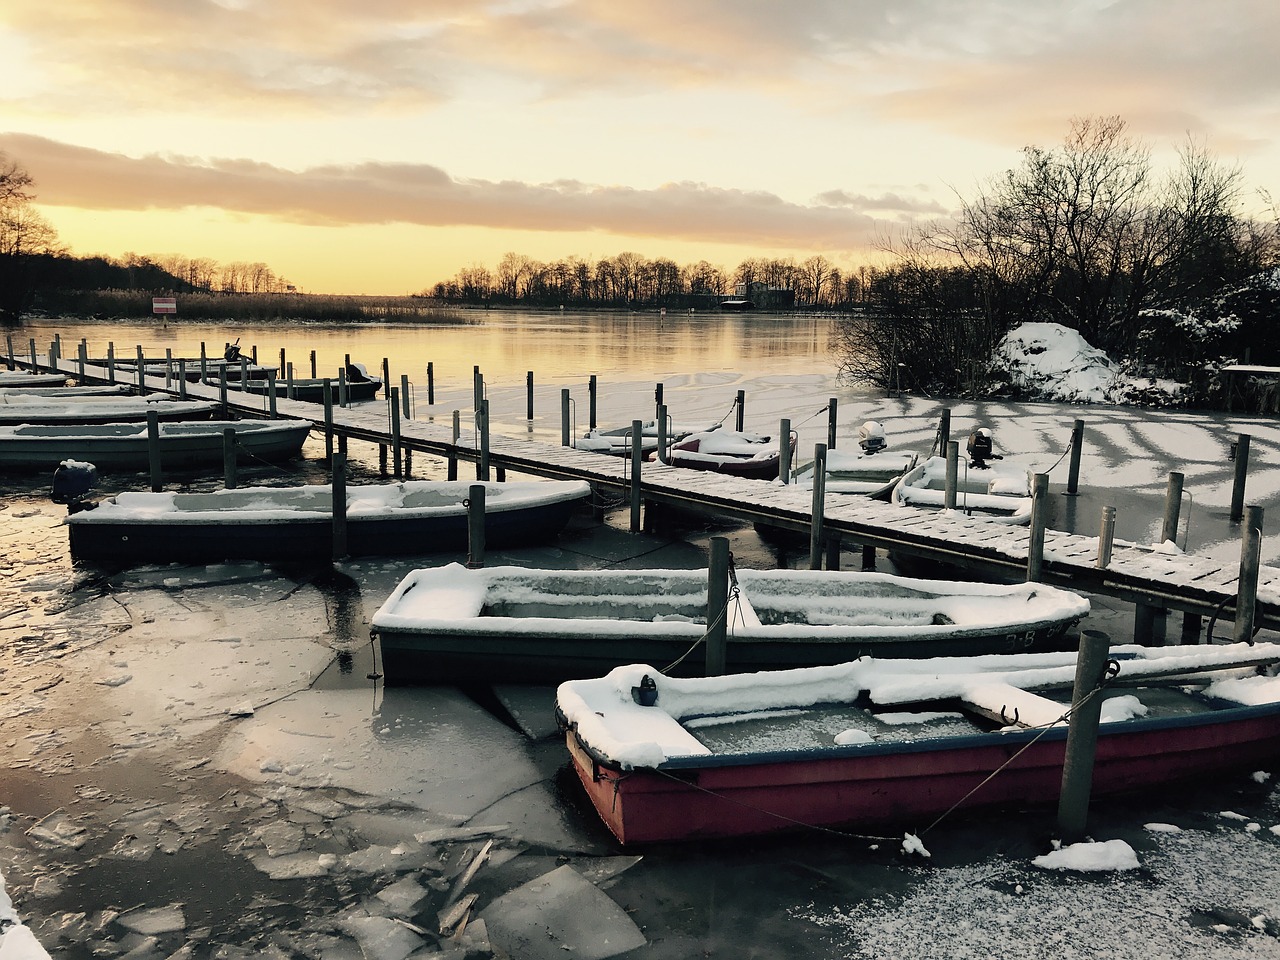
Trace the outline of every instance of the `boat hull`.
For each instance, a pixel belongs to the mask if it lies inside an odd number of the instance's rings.
[[[114,518],[108,509],[79,513],[66,518],[72,558],[92,562],[170,562],[203,563],[225,560],[257,560],[275,562],[329,562],[335,546],[332,513],[327,503],[311,503],[291,517],[282,506],[256,511],[262,516],[230,509],[184,519],[147,518],[141,521],[126,514]],[[347,514],[345,554],[349,556],[384,556],[466,551],[469,546],[469,516],[463,500],[469,488],[468,484],[447,484],[458,488],[457,505],[446,510],[402,511],[372,515]],[[563,495],[526,505],[485,509],[485,547],[503,549],[547,542],[555,538],[590,495],[590,485],[565,482]],[[322,502],[332,496],[328,487],[300,488]],[[360,496],[361,487],[348,487],[349,501]],[[524,486],[560,487],[560,483],[530,482]],[[256,490],[231,491],[253,497]],[[263,496],[288,491],[261,490]],[[204,495],[209,501],[225,493]]]
[[[573,767],[601,818],[620,843],[634,844],[752,836],[797,829],[801,826],[862,829],[891,825],[919,829],[954,808],[964,811],[1057,800],[1061,785],[1066,729],[1053,729],[1029,746],[1040,730],[973,736],[944,748],[929,745],[859,753],[852,756],[699,766],[695,763],[667,763],[659,769],[616,770],[601,764],[570,729],[565,733]],[[1092,784],[1093,797],[1135,791],[1188,779],[1201,779],[1280,756],[1280,703],[1149,724],[1105,724],[1100,728]]]
[[[13,472],[54,470],[66,459],[91,462],[101,471],[140,471],[150,468],[147,426],[134,424],[108,424],[93,426],[24,426],[0,428],[0,471]],[[310,429],[310,423],[277,421],[202,422],[161,424],[159,438],[161,467],[166,470],[221,466],[224,456],[224,427],[235,428],[240,462],[289,460],[299,456]]]
[[[276,379],[275,383],[276,397],[284,399],[292,399],[305,402],[324,403],[326,381],[322,379],[295,380],[291,388],[287,381]],[[348,402],[358,402],[374,399],[383,385],[380,379],[348,382],[346,386]],[[229,389],[238,390],[243,389],[247,392],[264,396],[270,393],[269,381],[249,379],[242,388],[239,384]],[[329,399],[335,404],[340,401],[340,385],[336,378],[328,381]]]
[[[146,421],[153,410],[159,422],[208,421],[220,410],[217,403],[204,401],[114,402],[109,398],[99,402],[76,402],[70,398],[52,398],[50,403],[0,404],[0,425],[34,424],[47,425],[98,425],[114,423],[141,423]]]

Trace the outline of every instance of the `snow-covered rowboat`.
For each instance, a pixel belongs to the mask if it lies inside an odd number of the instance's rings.
[[[543,570],[496,566],[472,571],[453,564],[408,573],[372,618],[372,629],[380,638],[387,683],[426,683],[473,679],[549,682],[598,676],[621,664],[645,662],[666,666],[680,660],[707,632],[708,573],[704,570]],[[839,663],[861,655],[920,657],[1057,649],[1075,644],[1074,627],[1089,610],[1089,602],[1073,593],[1039,584],[996,585],[922,580],[873,573],[779,570],[739,570],[726,612],[727,669],[732,672]],[[696,649],[675,670],[686,674],[703,672],[706,653]]]
[[[200,493],[125,492],[66,517],[72,557],[86,561],[205,562],[236,559],[275,561],[328,561],[332,554],[333,532],[332,489],[328,484],[290,487],[252,487]],[[419,480],[388,484],[347,486],[347,553],[353,556],[421,554],[467,549],[470,483]],[[590,484],[580,481],[522,481],[485,484],[485,546],[499,548],[547,542],[561,532],[574,510],[591,496]]]
[[[0,425],[15,424],[78,425],[145,422],[153,410],[160,421],[191,421],[211,419],[220,407],[213,401],[172,399],[166,396],[130,397],[111,395],[58,396],[27,396],[25,390],[11,393],[0,393]]]
[[[751,479],[772,480],[778,478],[781,458],[780,442],[771,437],[744,432],[719,430],[692,434],[671,445],[667,461],[671,466],[708,471]],[[793,450],[795,441],[794,434],[790,439]],[[657,459],[654,453],[649,459]]]
[[[754,835],[801,828],[895,826],[919,829],[951,810],[1057,802],[1061,785],[1075,655],[1066,653],[904,662],[863,660],[836,666],[710,678],[670,678],[643,664],[620,667],[601,679],[566,681],[557,691],[557,714],[575,770],[599,815],[620,842],[629,844]],[[1158,788],[1176,781],[1250,769],[1280,756],[1280,679],[1255,665],[1280,661],[1280,644],[1241,644],[1209,647],[1117,648],[1111,652],[1120,673],[1099,694],[1105,698],[1092,773],[1092,796]]]

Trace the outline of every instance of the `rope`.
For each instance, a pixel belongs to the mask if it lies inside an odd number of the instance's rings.
[[[707,628],[702,636],[696,639],[690,647],[676,659],[660,670],[661,674],[666,675],[681,664],[690,654],[706,641],[712,631],[718,627],[726,618],[730,604],[739,602],[741,593],[736,576],[736,571],[732,554],[730,554],[729,559],[728,573],[730,584],[725,603],[721,610],[708,623]]]
[[[1047,475],[1062,462],[1070,452],[1072,448],[1072,439],[1074,436],[1075,431],[1074,426],[1069,437],[1067,448],[1053,464],[1043,472]]]

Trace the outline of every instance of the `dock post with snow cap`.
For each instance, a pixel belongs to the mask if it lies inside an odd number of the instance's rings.
[[[1068,842],[1078,841],[1085,835],[1101,711],[1103,699],[1100,689],[1108,667],[1109,637],[1103,631],[1085,630],[1081,633],[1065,752],[1058,812],[1058,829],[1062,839]]]
[[[710,543],[706,621],[706,651],[705,676],[724,676],[727,657],[728,585],[730,555],[728,538],[722,537],[712,537]]]

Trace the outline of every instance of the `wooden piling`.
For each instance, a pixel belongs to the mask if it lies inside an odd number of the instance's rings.
[[[429,406],[434,406],[435,402],[434,368],[432,362],[428,361],[426,370],[427,386],[428,395],[427,400]]]
[[[86,382],[87,346],[86,342],[82,340],[78,345],[77,360],[77,377],[79,384],[83,386]]]
[[[400,390],[401,414],[403,419],[408,420],[412,418],[411,403],[411,393],[408,374],[402,374],[400,378]]]
[[[1036,473],[1034,477],[1034,485],[1026,577],[1027,582],[1040,582],[1042,577],[1044,554],[1044,543],[1047,524],[1048,508],[1048,473]]]
[[[598,378],[596,374],[592,374],[589,378],[589,429],[596,429],[598,423],[597,419],[598,405]]]
[[[944,508],[948,510],[956,509],[958,478],[959,445],[958,441],[948,441],[943,449],[946,456],[944,488]]]
[[[570,392],[568,388],[562,388],[561,393],[561,446],[567,447],[571,445],[570,400]]]
[[[147,410],[148,461],[151,487],[152,492],[160,492],[163,488],[158,412],[154,410]]]
[[[488,399],[482,399],[477,414],[477,425],[479,429],[479,440],[480,450],[477,462],[477,478],[487,483],[490,479],[490,442],[489,403]]]
[[[486,488],[482,482],[470,486],[468,500],[468,559],[466,565],[468,569],[477,569],[483,567],[486,544],[485,533]]]
[[[349,404],[349,389],[347,381],[346,368],[345,366],[338,370],[338,398],[339,406],[345,409]]]
[[[1262,506],[1249,506],[1244,512],[1244,527],[1241,544],[1241,558],[1233,641],[1238,643],[1253,642],[1255,607],[1261,558],[1262,531],[1264,512]]]
[[[295,400],[297,396],[296,389],[296,384],[292,362],[288,362],[286,369],[286,395],[288,399]],[[242,388],[247,390],[247,386],[242,381]]]
[[[838,400],[836,397],[830,397],[828,407],[828,450],[836,449],[838,416],[837,418]]]
[[[330,454],[331,474],[332,549],[331,556],[333,560],[340,560],[348,554],[347,498],[346,491],[346,456],[342,453]]]
[[[186,358],[180,358],[178,362],[178,388],[179,399],[186,400],[188,396],[187,363]]]
[[[1176,545],[1180,516],[1180,510],[1183,493],[1184,475],[1180,472],[1170,472],[1168,479],[1162,529],[1161,542],[1170,542]]]
[[[531,370],[527,372],[526,381],[526,419],[530,421],[534,420],[534,372]]]
[[[400,424],[399,392],[397,388],[391,388],[388,397],[388,410],[390,422],[390,429],[393,460],[393,474],[396,479],[402,479],[403,462],[402,457],[402,446]]]
[[[632,420],[630,466],[631,470],[630,483],[630,532],[637,533],[641,531],[641,474],[643,425],[641,420]]]
[[[460,410],[454,410],[452,414],[452,444],[447,462],[447,480],[456,481],[458,477],[458,455],[457,450],[460,437],[461,414]]]
[[[323,396],[324,436],[325,436],[326,462],[334,463],[334,428],[333,399],[330,388],[331,381],[326,378],[323,382],[324,389]]]
[[[813,482],[811,507],[810,556],[810,570],[821,570],[822,557],[825,498],[826,463],[826,444],[819,443],[815,445],[813,471]]]
[[[310,369],[310,379],[317,379],[317,354],[315,350],[311,350],[309,355]]]
[[[655,409],[660,406],[664,406],[664,386],[662,382],[657,382],[655,385]]]
[[[110,384],[116,384],[115,351],[113,342],[109,342],[107,349],[107,358],[108,380]]]
[[[951,412],[949,408],[944,408],[940,414],[937,438],[937,452],[942,455],[945,455],[950,441],[950,426]]]
[[[779,478],[784,485],[791,483],[792,465],[791,422],[789,418],[781,418],[779,429]]]
[[[1250,434],[1239,434],[1235,446],[1235,471],[1229,518],[1231,522],[1237,522],[1244,518],[1244,500],[1247,475],[1250,443]]]
[[[236,432],[234,427],[223,427],[222,435],[223,439],[223,453],[224,487],[228,489],[235,489],[237,485],[237,465]]]
[[[147,395],[145,380],[144,351],[140,344],[136,346],[136,360],[137,364],[136,381],[137,390],[139,395]]]
[[[745,390],[738,390],[736,396],[735,404],[736,410],[736,430],[743,433],[745,424]]]
[[[723,676],[726,670],[728,605],[729,571],[730,554],[728,538],[724,537],[711,537],[710,544],[708,574],[707,606],[705,620],[707,627],[706,635],[705,676]]]
[[[1069,462],[1069,469],[1066,494],[1073,496],[1078,495],[1078,488],[1084,427],[1084,421],[1077,418],[1074,422],[1071,438],[1071,446]]]
[[[669,463],[669,454],[668,445],[670,439],[668,433],[668,416],[665,404],[658,406],[656,412],[657,440],[658,444],[657,451],[658,461],[665,464]]]
[[[1084,630],[1081,634],[1066,745],[1057,821],[1061,839],[1069,843],[1081,840],[1085,835],[1099,724],[1103,698],[1098,688],[1106,673],[1110,641],[1106,633],[1094,630]]]

